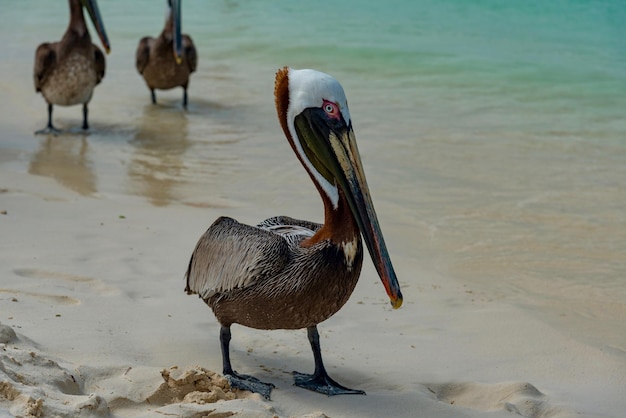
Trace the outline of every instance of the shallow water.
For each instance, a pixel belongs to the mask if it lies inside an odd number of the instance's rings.
[[[161,31],[165,6],[152,1],[102,1],[100,6],[112,45],[105,80],[96,90],[90,109],[92,131],[87,135],[80,133],[80,107],[55,108],[55,123],[68,133],[57,137],[36,137],[32,133],[46,124],[45,101],[34,93],[31,77],[34,51],[39,42],[59,39],[66,25],[67,5],[40,0],[2,6],[0,81],[0,163],[14,170],[50,177],[83,196],[140,195],[155,206],[185,205],[252,209],[260,214],[252,222],[279,213],[321,221],[321,206],[310,181],[289,149],[276,120],[272,97],[274,71],[284,65],[316,68],[337,76],[346,90],[362,157],[383,230],[403,284],[431,283],[408,270],[409,260],[459,280],[481,299],[504,299],[522,306],[580,340],[626,356],[626,192],[626,43],[626,6],[622,1],[583,2],[577,1],[529,2],[397,1],[365,6],[352,2],[323,1],[314,3],[213,1],[184,3],[184,31],[192,35],[200,52],[199,71],[191,77],[189,112],[181,110],[182,91],[157,92],[158,106],[150,105],[148,91],[134,68],[134,51],[139,37]]]

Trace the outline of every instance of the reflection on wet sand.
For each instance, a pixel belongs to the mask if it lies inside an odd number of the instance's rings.
[[[89,146],[86,135],[82,135],[78,138],[72,135],[64,135],[60,136],[49,136],[41,142],[39,149],[33,154],[28,171],[31,174],[50,177],[56,180],[63,185],[83,195],[94,195],[97,191],[96,177],[93,171],[92,160],[89,155]]]
[[[184,154],[191,144],[188,138],[188,122],[186,113],[176,109],[169,109],[147,105],[144,110],[139,129],[130,143],[134,147],[128,171],[131,192],[137,194],[145,196],[156,206],[165,206],[175,200],[174,191],[183,183],[181,173],[184,167]]]

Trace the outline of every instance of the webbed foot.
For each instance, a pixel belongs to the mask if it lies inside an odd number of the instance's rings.
[[[235,372],[231,374],[225,374],[226,379],[228,380],[231,387],[249,391],[251,392],[258,393],[264,397],[265,399],[270,400],[271,392],[275,385],[268,383],[263,382],[252,376],[239,374]]]
[[[314,375],[306,374],[294,371],[293,373],[294,377],[295,385],[309,390],[325,394],[329,396],[349,394],[358,394],[365,395],[365,392],[361,390],[351,389],[343,386],[332,379],[326,374],[322,374],[318,376]]]
[[[61,134],[63,132],[53,127],[46,127],[46,128],[39,130],[35,131],[35,135],[52,135],[57,136]]]

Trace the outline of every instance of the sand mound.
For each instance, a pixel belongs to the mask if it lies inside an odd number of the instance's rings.
[[[213,403],[222,400],[231,400],[251,395],[238,390],[234,391],[230,388],[228,381],[222,376],[212,371],[199,367],[183,371],[182,373],[177,367],[173,367],[167,370],[162,370],[161,374],[165,382],[151,395],[146,399],[149,403],[157,405],[159,404],[164,405],[174,403],[196,403],[200,404]],[[240,396],[236,396],[239,392]]]
[[[42,355],[35,350],[0,344],[0,411],[3,409],[13,415],[23,417],[41,417],[52,416],[73,417],[96,416],[109,416],[109,409],[104,398],[95,394],[86,394],[82,392],[81,381],[69,371],[61,366],[55,361]]]
[[[227,379],[216,373],[198,366],[181,371],[175,366],[161,371],[161,375],[164,381],[153,393],[146,398],[146,402],[152,405],[164,405],[153,412],[162,415],[172,414],[178,417],[187,417],[191,418],[202,417],[222,418],[231,416],[246,417],[277,417],[275,410],[263,401],[259,395],[236,389],[231,389]]]
[[[148,367],[119,367],[95,368],[88,366],[73,366],[45,355],[24,338],[19,338],[11,328],[0,324],[0,406],[0,417],[3,413],[21,417],[101,417],[173,415],[179,417],[197,417],[201,416],[222,417],[236,415],[240,417],[273,417],[277,415],[273,408],[263,401],[259,395],[237,390],[232,390],[224,377],[214,372],[197,366],[182,370],[175,366],[161,371]]]
[[[466,383],[452,383],[428,385],[428,389],[433,393],[438,400],[454,405],[487,412],[498,411],[507,411],[526,418],[542,418],[555,417],[564,412],[549,405],[544,394],[530,383],[511,382],[492,384],[483,384],[472,382]]]

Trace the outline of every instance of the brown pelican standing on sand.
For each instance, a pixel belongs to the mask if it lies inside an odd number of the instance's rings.
[[[68,27],[61,41],[52,43],[43,43],[36,49],[34,72],[34,83],[37,92],[41,92],[48,104],[48,123],[46,128],[35,133],[58,133],[52,123],[52,117],[53,105],[68,106],[83,104],[83,130],[89,129],[88,120],[88,104],[92,97],[95,86],[100,83],[105,73],[105,56],[102,52],[91,40],[82,9],[86,9],[94,25],[106,52],[110,52],[110,46],[96,0],[69,0],[70,12],[70,19]]]
[[[218,218],[200,239],[191,257],[186,275],[188,294],[198,294],[212,309],[221,326],[220,337],[223,361],[223,373],[234,387],[259,393],[269,399],[273,385],[261,382],[254,377],[238,374],[232,369],[229,356],[230,326],[235,323],[258,329],[307,329],[315,361],[314,375],[295,372],[295,385],[329,395],[344,394],[364,394],[363,391],[346,388],[329,378],[322,361],[317,324],[331,317],[347,302],[358,280],[363,260],[362,233],[376,269],[394,308],[398,308],[402,303],[401,291],[386,248],[369,192],[356,143],[346,99],[341,85],[329,75],[313,70],[296,70],[285,67],[276,73],[275,98],[279,121],[292,148],[318,189],[324,205],[325,215],[324,225],[280,216],[265,220],[255,227],[241,224],[233,219],[224,217]]]
[[[184,89],[183,98],[183,107],[187,109],[187,90],[190,74],[196,70],[197,64],[197,53],[191,37],[185,34],[181,34],[181,0],[168,0],[168,12],[165,27],[158,38],[145,37],[140,40],[136,53],[136,68],[143,77],[151,93],[152,104],[156,104],[155,89],[166,90],[180,86]]]

